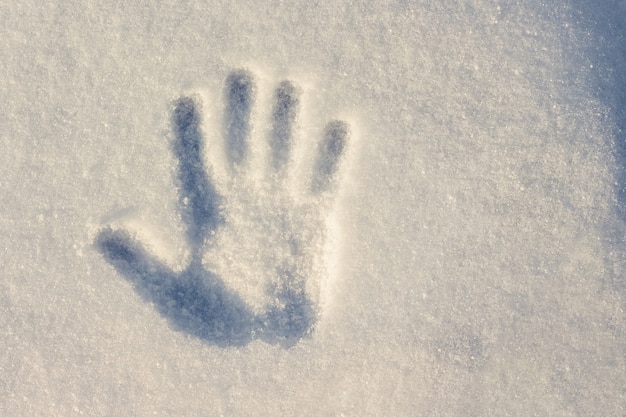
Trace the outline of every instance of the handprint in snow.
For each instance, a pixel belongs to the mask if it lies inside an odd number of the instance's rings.
[[[252,174],[249,163],[252,109],[256,94],[254,79],[248,71],[235,71],[227,78],[225,87],[224,150],[228,176],[217,181],[204,163],[204,140],[201,130],[200,104],[196,98],[184,97],[175,102],[172,120],[174,135],[173,150],[178,161],[179,197],[180,214],[185,226],[191,253],[189,263],[183,271],[176,272],[151,254],[128,231],[105,228],[96,237],[96,246],[108,262],[132,284],[141,297],[152,303],[173,327],[220,346],[242,346],[256,338],[290,347],[312,331],[319,313],[317,304],[307,290],[307,280],[319,279],[317,268],[326,236],[324,225],[337,184],[337,175],[348,139],[348,125],[341,121],[332,121],[327,125],[315,156],[306,193],[293,193],[289,180],[296,162],[292,150],[299,103],[299,91],[290,81],[284,81],[276,88],[265,174],[262,180]],[[228,286],[229,276],[237,274],[254,279],[263,278],[266,283],[266,302],[262,309],[254,308],[239,294]]]

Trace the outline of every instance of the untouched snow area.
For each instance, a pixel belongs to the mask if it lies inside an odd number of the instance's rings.
[[[294,2],[145,1],[141,2],[38,2],[29,0],[3,4],[1,13],[0,214],[0,416],[624,416],[626,412],[626,209],[626,1],[573,0],[564,2],[473,0],[460,1]]]

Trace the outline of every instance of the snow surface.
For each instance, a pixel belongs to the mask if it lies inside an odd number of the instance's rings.
[[[623,416],[626,412],[625,232],[626,2],[579,0],[558,2],[477,0],[345,2],[220,1],[43,2],[28,0],[4,4],[0,13],[1,175],[0,242],[3,278],[0,282],[0,416],[255,416]],[[136,285],[157,264],[168,284],[184,276],[201,246],[201,267],[221,278],[227,293],[242,299],[251,316],[264,318],[265,310],[285,307],[274,272],[285,262],[306,281],[301,300],[312,303],[314,322],[297,336],[276,324],[282,335],[251,332],[236,342],[199,335],[195,313],[161,297],[167,287]],[[182,180],[174,111],[182,96],[200,103],[204,164],[224,202],[214,236],[200,246],[190,225],[202,228],[202,219],[184,209],[195,201]],[[247,135],[229,132],[229,118],[246,119],[230,106],[225,81],[243,69],[254,82]],[[275,133],[292,125],[278,117],[276,92],[285,80],[298,91],[292,135]],[[334,119],[348,130],[345,150],[320,145]],[[283,148],[291,157],[286,175],[272,173],[272,158],[283,159]],[[284,218],[299,244],[294,246],[276,229]],[[117,259],[102,248],[107,237],[117,237]],[[326,179],[335,181],[329,198],[316,198]],[[148,254],[138,270],[125,269],[138,253]],[[272,143],[288,138],[294,144],[276,148]],[[189,292],[185,301],[211,299]]]

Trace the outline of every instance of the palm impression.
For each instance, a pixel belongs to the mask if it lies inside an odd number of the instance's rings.
[[[251,169],[251,116],[256,95],[255,80],[247,70],[232,72],[225,82],[224,149],[224,175],[214,175],[215,170],[205,164],[205,143],[201,128],[201,103],[195,97],[182,97],[174,103],[172,119],[174,139],[172,148],[178,162],[179,207],[191,253],[189,262],[183,271],[175,271],[146,250],[132,234],[123,229],[104,228],[96,237],[96,246],[106,260],[131,283],[142,298],[152,303],[174,328],[220,346],[241,346],[256,338],[289,347],[312,332],[319,314],[319,303],[312,293],[325,273],[323,263],[327,219],[330,213],[349,132],[348,124],[341,121],[331,121],[327,125],[313,157],[295,158],[293,150],[300,95],[298,88],[289,81],[281,81],[275,92],[272,113],[272,126],[262,159],[265,165],[260,173]],[[235,279],[263,284],[263,304],[253,305],[228,284]],[[298,182],[300,189],[294,189],[293,174],[307,171],[307,179]],[[310,163],[310,170],[297,170],[296,165]]]

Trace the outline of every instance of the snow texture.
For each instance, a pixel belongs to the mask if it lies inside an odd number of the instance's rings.
[[[173,119],[175,138],[173,148],[179,163],[180,211],[187,228],[187,237],[191,252],[190,264],[179,274],[153,258],[124,231],[104,230],[97,236],[97,246],[107,260],[136,286],[140,294],[157,305],[161,313],[182,330],[221,346],[241,346],[256,338],[290,346],[311,331],[317,315],[311,299],[306,293],[306,280],[313,278],[316,253],[323,245],[323,236],[319,236],[327,210],[321,199],[327,200],[336,182],[335,178],[348,135],[347,123],[335,121],[328,124],[312,174],[311,193],[307,202],[297,203],[285,193],[292,128],[296,113],[296,90],[286,80],[277,88],[270,153],[273,168],[259,190],[239,178],[231,179],[228,190],[240,194],[235,208],[224,207],[225,214],[220,213],[222,199],[210,180],[203,162],[204,141],[200,128],[200,114],[193,99],[184,96],[176,102]],[[251,107],[254,99],[254,84],[252,76],[243,70],[230,74],[226,83],[226,113],[225,122],[227,161],[232,165],[230,170],[238,177],[247,158]],[[273,303],[267,311],[259,315],[252,313],[238,293],[228,290],[220,277],[203,266],[203,249],[207,244],[213,247],[211,265],[219,266],[223,260],[235,261],[239,273],[251,272],[247,278],[251,280],[265,275],[271,285]],[[223,227],[235,237],[221,238],[215,235]],[[252,248],[246,247],[244,241],[255,240]],[[260,254],[264,265],[255,265]],[[240,253],[247,248],[247,254]]]
[[[174,0],[118,2],[24,0],[5,4],[0,15],[0,97],[4,106],[0,122],[0,261],[0,416],[251,416],[623,416],[626,412],[626,169],[626,4],[623,0],[509,1],[496,0],[343,2]]]

